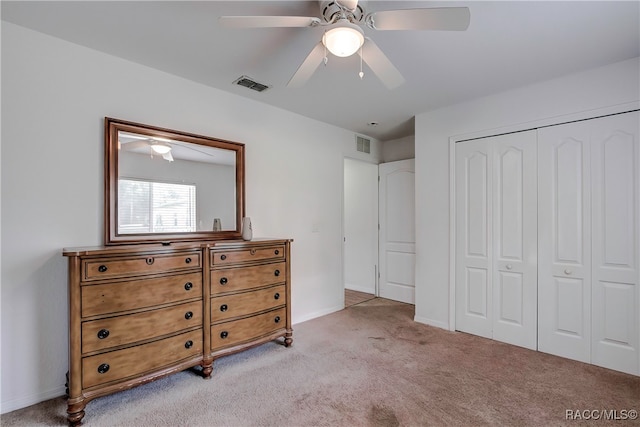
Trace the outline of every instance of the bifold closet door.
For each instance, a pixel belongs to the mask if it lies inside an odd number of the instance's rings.
[[[456,329],[465,332],[489,338],[493,337],[492,312],[493,301],[492,296],[493,269],[492,236],[493,225],[491,220],[493,181],[491,171],[491,144],[489,138],[456,144],[456,277],[455,281],[456,315]]]
[[[539,322],[538,337],[538,350],[584,362],[590,362],[591,310],[591,262],[590,165],[589,122],[579,122],[571,124],[543,128],[538,131],[538,223],[539,227],[538,260],[538,316]]]
[[[493,339],[532,349],[537,349],[537,168],[536,131],[529,131],[496,137],[493,146],[493,229],[493,304],[494,310]]]
[[[538,170],[539,270],[538,274],[539,310],[539,350],[550,353],[634,374],[640,374],[640,301],[639,282],[640,271],[639,222],[640,209],[639,152],[640,114],[633,112],[541,129],[538,136]]]
[[[639,177],[640,153],[640,113],[632,112],[590,121],[591,132],[592,186],[592,328],[591,363],[601,366],[640,375],[640,313],[639,276],[640,248],[639,239],[640,181]]]
[[[536,139],[535,130],[460,143],[456,147],[456,329],[520,346],[535,349],[537,338],[537,282]]]

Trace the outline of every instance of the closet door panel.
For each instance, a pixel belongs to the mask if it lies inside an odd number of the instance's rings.
[[[553,300],[553,306],[549,308],[553,315],[555,322],[555,326],[557,333],[565,335],[569,339],[576,337],[585,337],[585,328],[586,324],[585,319],[585,307],[580,304],[575,304],[575,302],[583,301],[585,298],[584,292],[585,284],[583,279],[558,277],[553,278],[553,288],[555,292]],[[588,358],[587,354],[584,358]]]
[[[592,294],[593,326],[592,363],[634,374],[640,374],[638,347],[640,330],[638,283],[639,270],[638,265],[638,229],[639,183],[638,178],[639,150],[638,137],[640,125],[637,112],[592,120],[593,214],[593,287]]]
[[[492,276],[491,267],[492,263],[491,254],[491,184],[490,145],[485,141],[480,140],[459,144],[456,148],[456,292],[456,329],[462,331],[489,338],[492,336],[491,314],[492,310],[491,291]]]
[[[590,265],[591,220],[589,124],[581,122],[540,129],[538,136],[538,350],[545,352],[585,362],[590,361],[591,323],[591,282]]]
[[[536,131],[528,131],[491,138],[493,145],[493,189],[493,251],[494,255],[493,318],[493,339],[533,349],[537,346],[537,258]]]

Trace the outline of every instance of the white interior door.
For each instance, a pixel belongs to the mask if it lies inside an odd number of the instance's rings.
[[[537,265],[536,162],[536,139],[535,130],[459,143],[456,149],[456,329],[520,346],[536,349],[537,337]]]
[[[379,265],[380,269],[379,288],[379,296],[385,298],[412,304],[415,302],[415,164],[414,159],[379,164],[379,220],[380,224],[379,241]]]
[[[539,253],[538,257],[539,335],[538,350],[584,362],[590,362],[591,312],[591,208],[589,122],[579,122],[540,129],[538,133],[538,186]]]
[[[378,165],[347,158],[344,158],[344,185],[343,222],[344,236],[343,240],[344,268],[344,288],[372,294],[376,294],[376,287],[378,255]]]
[[[636,112],[590,120],[591,139],[593,219],[592,272],[592,363],[598,365],[635,374],[640,374],[640,316],[639,267],[640,183],[639,179],[640,151],[640,114]]]

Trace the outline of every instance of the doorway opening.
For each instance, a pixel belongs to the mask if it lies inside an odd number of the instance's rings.
[[[343,278],[345,293],[345,306],[371,299],[378,295],[377,283],[378,271],[378,165],[349,158],[344,158],[343,227]]]

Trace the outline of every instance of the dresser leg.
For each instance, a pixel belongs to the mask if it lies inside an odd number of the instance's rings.
[[[74,427],[77,426],[82,425],[82,420],[85,415],[85,411],[84,411],[87,402],[82,398],[80,400],[74,399],[69,399],[68,401],[67,418],[70,426]]]
[[[85,414],[85,410],[81,410],[78,412],[70,412],[71,408],[67,410],[68,414],[67,418],[70,426],[74,427],[82,425],[82,420]]]
[[[293,341],[292,334],[292,330],[291,332],[287,332],[285,335],[285,339],[284,342],[285,347],[289,347],[292,345]]]
[[[210,379],[213,369],[213,360],[211,359],[206,359],[201,363],[202,369],[202,377],[205,379]]]

